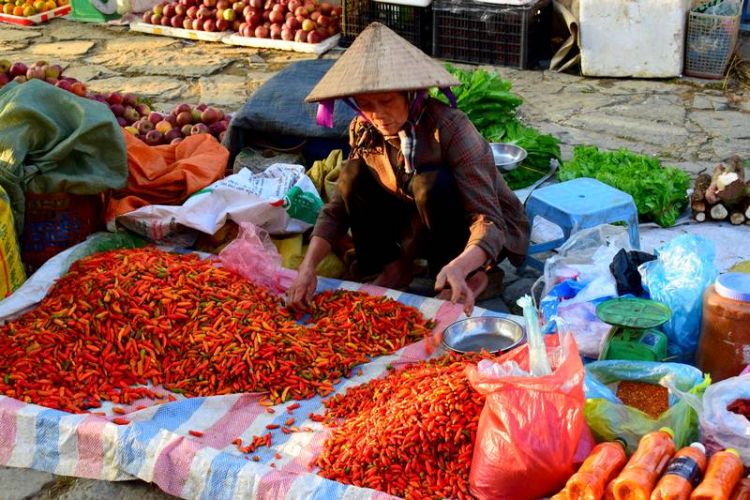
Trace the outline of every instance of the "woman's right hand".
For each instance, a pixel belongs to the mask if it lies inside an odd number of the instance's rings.
[[[312,299],[317,287],[317,277],[314,270],[309,270],[300,268],[296,278],[286,292],[286,306],[291,309],[296,310],[306,310]]]

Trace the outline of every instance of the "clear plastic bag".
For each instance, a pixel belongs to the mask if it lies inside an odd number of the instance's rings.
[[[282,290],[280,282],[281,256],[266,231],[257,227],[250,223],[244,222],[239,224],[240,228],[238,237],[220,252],[219,259],[224,267],[246,278],[259,285],[267,287],[273,291],[278,292]]]
[[[538,377],[506,375],[510,373],[529,372],[529,346],[525,345],[513,350],[498,361],[502,365],[495,370],[483,364],[481,372],[477,367],[467,367],[467,376],[473,387],[487,398],[480,418],[470,473],[470,485],[472,494],[479,498],[524,500],[548,496],[559,490],[574,471],[577,453],[585,456],[585,450],[578,450],[585,432],[583,383],[584,371],[573,337],[569,334],[560,336],[561,347],[557,341],[557,335],[544,338],[553,372],[549,375]]]
[[[741,459],[746,467],[750,467],[750,420],[741,415],[728,411],[727,407],[737,399],[750,399],[750,374],[728,378],[711,386],[704,393],[702,398],[688,394],[685,398],[698,413],[700,425],[701,441],[706,445],[708,453],[713,453],[728,448],[733,448],[739,451]]]
[[[590,363],[586,366],[586,421],[598,442],[609,441],[619,438],[626,440],[628,453],[634,452],[641,437],[649,432],[657,430],[662,427],[670,427],[675,433],[675,443],[678,448],[688,445],[697,439],[698,423],[697,415],[686,399],[685,394],[701,395],[710,383],[710,378],[704,377],[701,371],[694,367],[682,364],[623,360],[610,360]],[[624,405],[617,397],[613,388],[614,384],[625,380],[642,382],[666,386],[670,392],[670,408],[655,419],[637,409]]]
[[[668,338],[669,356],[678,361],[689,363],[693,361],[699,340],[704,290],[713,283],[718,273],[714,263],[716,252],[712,241],[699,236],[686,234],[675,238],[657,250],[657,260],[646,263],[639,267],[644,286],[652,299],[667,305],[672,309],[672,318],[662,327]]]

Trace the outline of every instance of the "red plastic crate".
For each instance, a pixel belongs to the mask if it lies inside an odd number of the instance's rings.
[[[48,21],[56,17],[61,17],[70,13],[72,9],[72,5],[65,5],[55,9],[27,17],[17,16],[0,13],[0,22],[24,26],[30,26],[40,24]]]

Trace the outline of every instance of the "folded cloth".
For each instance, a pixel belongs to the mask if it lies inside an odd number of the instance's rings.
[[[331,200],[335,191],[336,181],[340,172],[343,158],[343,151],[339,149],[331,151],[327,159],[314,162],[313,166],[305,173],[309,176],[321,196],[325,203]]]
[[[129,175],[127,187],[111,194],[107,203],[106,220],[109,225],[117,216],[126,214],[147,205],[180,205],[192,194],[223,178],[228,160],[228,152],[211,134],[202,134],[188,137],[176,145],[149,146],[127,132],[122,132],[126,144]]]
[[[118,189],[125,186],[128,174],[125,144],[118,123],[109,109],[101,103],[81,97],[39,80],[31,80],[24,84],[10,83],[0,89],[0,186],[9,194],[17,234],[22,234],[25,209],[25,192],[44,193],[63,192],[76,195],[94,195],[110,189]]]

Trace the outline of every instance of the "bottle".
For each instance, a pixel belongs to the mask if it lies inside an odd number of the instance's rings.
[[[670,462],[664,475],[657,484],[651,496],[651,500],[689,500],[694,487],[699,484],[706,469],[707,460],[705,447],[700,443],[695,443],[678,451]]]
[[[665,470],[670,459],[675,454],[675,448],[673,440],[674,432],[668,428],[663,428],[658,431],[649,433],[642,437],[636,451],[632,456],[619,476],[612,481],[608,487],[607,498],[617,500],[648,500],[656,482]]]
[[[750,500],[750,475],[746,479],[741,479],[735,488],[732,495],[731,500]]]
[[[624,466],[627,460],[625,452],[624,443],[619,441],[601,443],[595,447],[576,473],[568,480],[564,489],[553,500],[600,500],[604,495],[606,487]]]
[[[710,458],[704,479],[691,495],[691,500],[728,500],[734,488],[740,480],[744,471],[744,467],[737,450],[729,448],[715,454]]]

